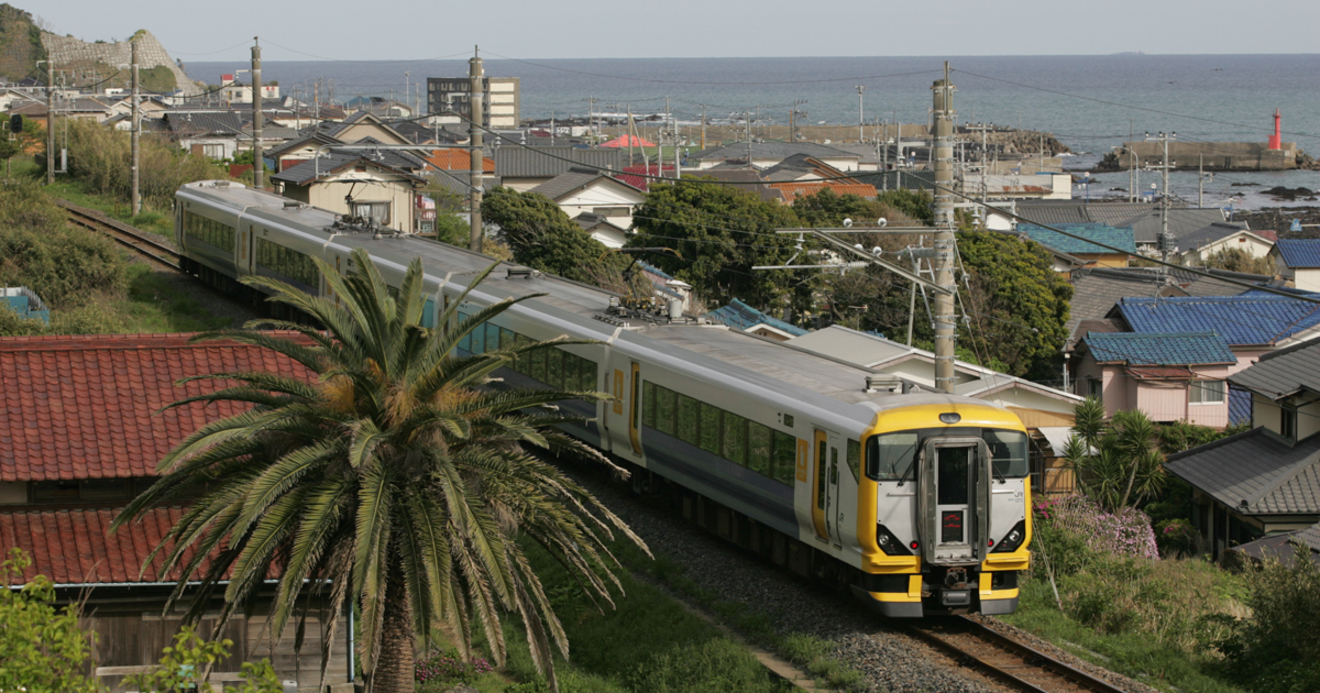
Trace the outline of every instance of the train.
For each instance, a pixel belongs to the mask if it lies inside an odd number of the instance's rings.
[[[565,401],[559,405],[585,419],[567,431],[630,468],[638,492],[671,492],[684,515],[721,536],[795,572],[851,592],[884,616],[907,617],[957,613],[1006,614],[1016,610],[1019,574],[1030,566],[1031,508],[1027,430],[1013,412],[985,401],[926,391],[866,368],[684,314],[681,310],[641,311],[628,308],[617,294],[505,262],[465,297],[456,312],[463,318],[498,300],[537,294],[476,329],[457,349],[464,355],[562,335],[595,342],[543,350],[497,374],[504,387],[550,387],[612,394],[606,402]],[[314,295],[332,295],[312,257],[343,273],[353,269],[353,251],[364,249],[387,283],[397,288],[414,257],[423,261],[426,300],[423,326],[434,328],[441,315],[493,261],[484,255],[409,234],[357,223],[334,213],[227,180],[183,184],[175,196],[175,231],[185,270],[223,291],[253,293],[240,279],[254,275],[273,277]]]

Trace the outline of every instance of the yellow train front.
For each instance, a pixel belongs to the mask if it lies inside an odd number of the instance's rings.
[[[857,476],[856,552],[842,551],[845,563],[860,559],[861,584],[852,585],[854,592],[887,616],[908,617],[948,613],[1004,614],[1014,612],[1018,599],[1017,574],[1029,566],[1028,546],[1031,536],[1028,437],[1019,419],[1004,408],[964,399],[934,395],[897,396],[876,415],[873,427],[863,435],[864,473]],[[812,524],[819,540],[830,535],[828,503],[813,503]],[[816,465],[815,498],[830,482],[823,465]]]

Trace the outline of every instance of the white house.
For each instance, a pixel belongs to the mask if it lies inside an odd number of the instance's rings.
[[[530,190],[551,199],[573,220],[586,213],[608,222],[616,231],[603,229],[601,233],[593,232],[593,236],[610,247],[621,247],[624,239],[617,231],[631,229],[633,210],[645,201],[645,192],[631,185],[593,169],[575,167]]]

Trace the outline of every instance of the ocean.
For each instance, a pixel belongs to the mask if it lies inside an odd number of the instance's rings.
[[[1274,109],[1282,111],[1284,139],[1320,156],[1320,55],[1122,55],[1096,56],[1035,56],[959,57],[950,59],[958,122],[985,122],[1051,132],[1078,155],[1066,159],[1069,170],[1085,171],[1114,146],[1145,133],[1174,132],[1180,142],[1263,141],[1272,133]],[[698,122],[704,106],[711,122],[726,121],[753,112],[761,123],[785,124],[795,101],[809,123],[856,124],[859,119],[858,85],[865,87],[860,104],[863,121],[927,122],[931,100],[930,85],[942,76],[943,59],[930,57],[690,58],[515,60],[486,55],[486,75],[521,78],[522,118],[581,117],[588,113],[588,98],[595,98],[597,112],[662,113],[666,103],[681,122]],[[263,79],[279,81],[282,92],[310,100],[314,82],[321,80],[321,97],[344,101],[360,95],[394,97],[424,94],[426,77],[466,76],[467,59],[414,61],[265,61]],[[1320,173],[1307,171],[1217,174],[1205,182],[1205,205],[1247,207],[1317,204],[1314,199],[1280,203],[1260,193],[1273,186],[1320,188]],[[208,83],[218,83],[220,74],[247,67],[238,61],[186,63],[187,74]],[[1128,186],[1127,172],[1093,176],[1089,192],[1094,197]],[[1175,193],[1196,203],[1197,173],[1176,172],[1170,178]],[[1143,173],[1141,187],[1147,191],[1156,174]]]

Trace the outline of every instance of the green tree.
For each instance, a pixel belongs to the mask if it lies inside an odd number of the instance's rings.
[[[8,586],[23,583],[23,574],[32,562],[21,549],[11,548],[7,559],[0,563],[0,577],[4,587],[0,591],[0,677],[0,691],[27,691],[31,693],[93,693],[98,690],[95,680],[84,675],[90,658],[90,635],[83,633],[78,626],[80,611],[78,603],[58,609],[55,605],[55,587],[49,578],[39,574],[16,591]]]
[[[933,197],[929,192],[922,190],[899,189],[881,192],[877,197],[877,201],[891,209],[896,210],[911,219],[929,223],[933,222]]]
[[[821,227],[836,227],[841,225],[845,219],[852,219],[854,223],[865,225],[874,225],[879,218],[892,216],[892,211],[884,204],[874,200],[869,200],[853,194],[838,195],[832,188],[824,188],[815,194],[797,198],[792,206],[792,210],[804,226]]]
[[[1277,271],[1275,264],[1269,257],[1255,257],[1245,250],[1238,248],[1226,248],[1204,259],[1205,268],[1221,269],[1234,272],[1241,272],[1269,276],[1274,276]]]
[[[1125,410],[1117,412],[1109,423],[1104,420],[1104,405],[1097,399],[1089,398],[1075,407],[1074,435],[1065,446],[1064,456],[1084,494],[1110,513],[1126,507],[1134,507],[1157,496],[1167,479],[1163,468],[1164,454],[1160,451],[1157,427],[1141,410]]]
[[[752,270],[754,266],[783,264],[795,257],[805,263],[817,262],[800,249],[795,236],[775,234],[775,229],[800,226],[791,209],[775,202],[761,200],[756,194],[727,185],[687,179],[674,182],[654,182],[644,204],[634,212],[635,236],[628,242],[629,247],[661,247],[674,249],[678,256],[661,253],[646,255],[647,261],[691,284],[702,299],[719,306],[736,298],[767,312],[791,306],[799,310],[810,310],[814,302],[815,272],[780,270]],[[803,248],[814,247],[809,241]]]
[[[608,248],[580,228],[550,199],[540,194],[499,187],[482,199],[482,218],[501,226],[503,236],[513,253],[515,261],[526,266],[576,281],[614,288],[621,284],[618,261],[608,254]]]
[[[1055,378],[1061,365],[1060,350],[1068,336],[1065,327],[1069,317],[1072,287],[1063,275],[1053,270],[1051,257],[1038,243],[1022,241],[1010,235],[993,232],[966,232],[957,234],[958,248],[968,277],[961,301],[971,320],[972,333],[967,337],[991,358],[1011,366],[1010,374],[1041,380]]]
[[[507,654],[500,617],[512,613],[524,624],[534,661],[555,687],[551,646],[569,652],[564,632],[517,539],[534,541],[572,570],[592,597],[610,601],[616,563],[605,544],[616,530],[642,546],[625,524],[557,469],[530,452],[529,448],[604,458],[555,428],[579,418],[544,408],[562,399],[602,400],[606,393],[483,389],[493,371],[536,351],[574,343],[563,339],[514,345],[466,358],[455,355],[460,339],[525,298],[504,300],[459,321],[457,310],[468,294],[452,302],[433,330],[421,326],[425,301],[420,260],[413,260],[395,297],[363,250],[353,255],[355,271],[345,278],[317,259],[335,299],[316,298],[270,278],[247,278],[247,284],[274,292],[273,300],[302,311],[327,328],[323,331],[292,323],[266,323],[301,333],[303,342],[238,329],[208,333],[198,339],[230,339],[278,351],[318,376],[310,382],[266,373],[220,373],[200,377],[239,384],[178,402],[234,402],[254,409],[207,425],[186,438],[157,465],[161,477],[115,519],[117,529],[152,507],[185,502],[192,507],[162,541],[163,572],[179,567],[184,575],[170,601],[182,597],[187,580],[202,581],[186,618],[198,619],[224,574],[229,573],[221,622],[253,600],[267,579],[279,576],[271,611],[271,634],[281,638],[292,614],[308,609],[307,594],[324,590],[331,600],[330,643],[346,599],[359,609],[360,662],[373,691],[413,691],[415,636],[428,650],[433,627],[442,621],[458,639],[462,655],[469,656],[473,630],[480,630],[497,663]]]

